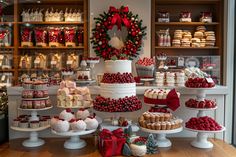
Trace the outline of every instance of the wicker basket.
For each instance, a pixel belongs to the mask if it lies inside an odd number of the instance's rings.
[[[148,66],[144,66],[136,64],[136,69],[138,77],[143,78],[153,78],[154,76],[155,66],[154,65]]]

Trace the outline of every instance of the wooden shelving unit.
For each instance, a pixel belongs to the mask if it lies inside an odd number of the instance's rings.
[[[26,24],[37,25],[79,25],[83,26],[84,24],[84,22],[17,22],[17,24],[26,25]]]
[[[152,0],[152,25],[151,23],[152,41],[151,45],[152,51],[152,55],[153,57],[156,53],[163,52],[170,56],[180,56],[178,55],[196,56],[203,55],[201,56],[215,55],[220,56],[221,68],[221,73],[220,71],[221,77],[221,84],[223,81],[223,74],[222,72],[224,64],[223,51],[223,42],[224,44],[223,29],[224,23],[223,19],[224,13],[224,9],[223,11],[224,5],[223,0]],[[204,26],[210,31],[215,31],[216,43],[215,47],[202,47],[198,48],[186,47],[164,47],[158,46],[158,38],[156,32],[162,29],[163,30],[169,29],[172,41],[174,30],[180,29],[185,30],[189,30],[193,34],[197,26]],[[213,16],[213,23],[207,23],[199,22],[200,12],[204,11],[212,12]],[[181,11],[190,11],[192,14],[192,22],[179,22],[179,15]],[[159,11],[168,11],[170,14],[170,22],[162,23],[157,21]]]
[[[64,47],[18,47],[18,49],[28,50],[33,49],[31,50],[35,50],[38,49],[36,50],[45,49],[83,49],[86,47],[82,46],[70,47],[62,46]]]
[[[219,22],[206,23],[200,22],[165,22],[167,23],[161,22],[155,22],[155,25],[166,26],[201,26],[199,25],[210,26],[219,25]]]
[[[4,52],[4,50],[12,50],[13,60],[13,65],[14,69],[0,69],[0,72],[12,72],[14,77],[13,80],[13,84],[16,85],[18,80],[19,74],[22,72],[38,72],[43,71],[41,72],[60,71],[58,70],[54,70],[49,68],[45,69],[33,69],[35,68],[27,69],[21,69],[17,66],[19,66],[19,59],[22,54],[35,54],[38,50],[40,53],[44,53],[53,52],[54,49],[58,53],[60,52],[65,53],[68,51],[78,52],[78,56],[82,56],[86,57],[89,55],[88,52],[88,0],[66,0],[68,1],[60,0],[41,0],[41,3],[37,3],[36,1],[18,0],[13,0],[14,2],[3,11],[5,15],[10,15],[12,18],[6,22],[0,22],[0,26],[3,25],[8,25],[12,27],[13,41],[12,46],[8,47],[0,47],[0,54]],[[26,25],[39,26],[77,26],[83,29],[84,33],[83,40],[83,46],[69,47],[64,46],[56,47],[21,47],[20,40],[20,30],[22,26],[28,26]],[[38,8],[46,10],[46,9],[52,8],[60,10],[64,10],[67,8],[72,8],[72,10],[79,9],[83,12],[83,22],[22,22],[21,17],[21,13],[23,9],[34,9]]]

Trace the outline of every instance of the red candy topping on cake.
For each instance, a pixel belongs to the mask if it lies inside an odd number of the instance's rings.
[[[206,99],[203,101],[198,101],[194,99],[189,99],[189,100],[185,102],[185,104],[187,107],[194,108],[215,108],[216,106],[216,102],[212,100],[208,100]]]
[[[94,100],[94,109],[99,111],[112,112],[128,112],[135,111],[141,109],[142,105],[141,106],[141,101],[135,96],[128,97],[117,99],[103,98],[105,97],[99,96]]]
[[[185,86],[187,87],[194,88],[211,88],[215,86],[215,83],[213,82],[208,82],[206,78],[202,78],[196,77],[198,78],[187,78],[189,79],[185,82]]]
[[[104,73],[103,78],[101,82],[104,83],[134,83],[135,81],[131,73],[122,73],[124,74],[118,73]]]

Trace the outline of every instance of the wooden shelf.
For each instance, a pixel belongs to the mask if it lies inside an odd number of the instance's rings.
[[[159,4],[215,4],[220,2],[220,0],[156,0],[156,4],[158,5]]]
[[[214,26],[215,25],[219,25],[219,22],[206,23],[200,22],[165,22],[167,23],[163,22],[155,22],[155,25],[166,26],[198,26],[203,25],[207,26],[210,25],[208,26],[213,25]]]
[[[13,46],[5,47],[3,46],[2,48],[0,45],[0,50],[3,49],[14,49],[14,47]]]
[[[12,69],[0,69],[0,72],[14,72],[16,70]]]
[[[11,25],[15,24],[15,22],[0,22],[0,25]]]
[[[84,46],[69,47],[62,46],[64,47],[19,47],[19,49],[26,49],[24,50],[31,49],[40,49],[38,50],[43,49],[84,49]]]
[[[32,24],[39,25],[84,25],[84,22],[18,22],[18,24],[27,25],[27,24],[34,25]]]
[[[46,68],[48,69],[36,69],[38,68],[34,69],[36,68],[24,69],[20,69],[19,67],[19,71],[36,71],[34,72],[40,71],[44,71],[57,72],[61,71],[62,70],[57,70]]]
[[[206,49],[204,50],[209,49],[213,49],[214,51],[214,49],[218,50],[220,48],[218,47],[168,47],[156,46],[155,49],[200,49],[198,50],[202,49]]]

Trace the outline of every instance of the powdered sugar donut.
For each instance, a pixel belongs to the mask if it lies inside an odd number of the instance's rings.
[[[53,129],[57,132],[65,132],[69,131],[70,127],[70,125],[68,121],[61,119],[59,119],[54,125]]]
[[[71,125],[71,129],[75,131],[84,131],[85,130],[87,126],[85,122],[82,120],[78,120],[74,121]]]
[[[97,129],[98,125],[98,122],[95,118],[95,116],[91,117],[87,117],[84,121],[86,123],[88,131],[89,130]]]
[[[79,109],[76,114],[76,118],[78,119],[82,119],[83,120],[87,118],[90,114],[88,110],[80,109]]]
[[[65,109],[67,110],[63,110],[59,115],[59,118],[62,119],[67,120],[65,121],[70,121],[70,120],[75,118],[74,114],[72,114],[70,109]]]

